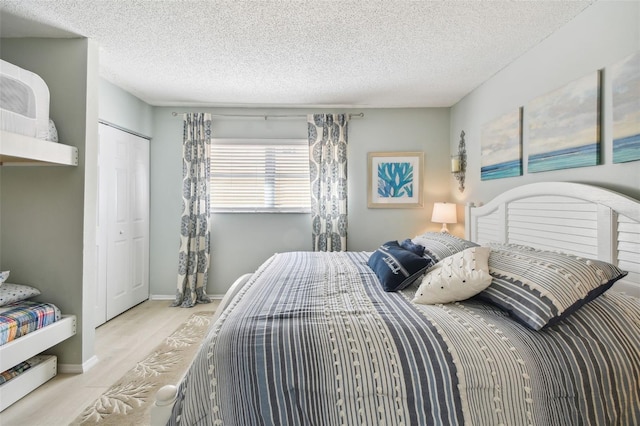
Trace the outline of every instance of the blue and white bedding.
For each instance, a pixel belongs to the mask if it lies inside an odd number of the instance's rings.
[[[367,264],[369,253],[293,253],[276,254],[260,267],[214,325],[180,387],[170,424],[191,425],[508,425],[625,425],[640,424],[640,301],[631,297],[606,293],[582,307],[566,319],[539,331],[531,330],[495,306],[476,300],[441,305],[419,305],[411,302],[418,287],[414,284],[399,292],[387,293]]]

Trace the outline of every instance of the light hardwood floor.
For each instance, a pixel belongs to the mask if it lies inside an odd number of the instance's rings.
[[[219,303],[218,299],[210,304],[199,304],[190,309],[168,307],[170,303],[164,299],[144,302],[102,325],[96,329],[95,353],[98,358],[98,364],[84,374],[60,374],[15,403],[0,414],[0,426],[65,426],[70,424],[82,411],[160,343],[163,339],[174,331],[188,318],[194,313],[200,311],[214,311]]]

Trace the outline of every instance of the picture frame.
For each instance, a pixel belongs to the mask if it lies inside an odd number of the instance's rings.
[[[482,128],[481,139],[481,181],[513,177],[522,176],[523,172],[522,145],[522,124],[523,108],[520,107],[498,117],[484,124]]]
[[[560,88],[532,100],[526,109],[529,124],[528,141],[528,173],[533,173],[582,167],[601,165],[601,132],[600,125],[601,103],[601,72],[597,71],[569,83]]]
[[[638,96],[638,90],[640,86],[640,50],[611,66],[610,70],[612,85],[613,149],[613,163],[624,163],[640,160],[640,100]]]
[[[369,152],[368,157],[368,183],[367,188],[369,208],[423,208],[423,186],[424,152]]]

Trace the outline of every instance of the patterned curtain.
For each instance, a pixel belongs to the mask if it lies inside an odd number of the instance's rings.
[[[310,168],[313,251],[347,251],[347,130],[348,116],[344,114],[315,114],[308,116],[308,136],[310,152]]]
[[[210,203],[210,173],[211,115],[202,113],[184,114],[183,147],[183,210],[181,219],[180,234],[181,243],[180,248],[176,299],[171,306],[192,307],[198,303],[208,303],[212,301],[205,293],[208,275],[210,251],[209,209]]]

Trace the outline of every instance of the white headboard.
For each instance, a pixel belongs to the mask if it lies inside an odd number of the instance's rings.
[[[548,250],[561,251],[584,257],[602,260],[615,264],[630,274],[615,285],[615,289],[640,297],[640,201],[606,189],[584,184],[565,182],[543,182],[525,185],[507,191],[481,207],[467,206],[465,223],[466,238],[481,244],[492,242],[521,244]]]

